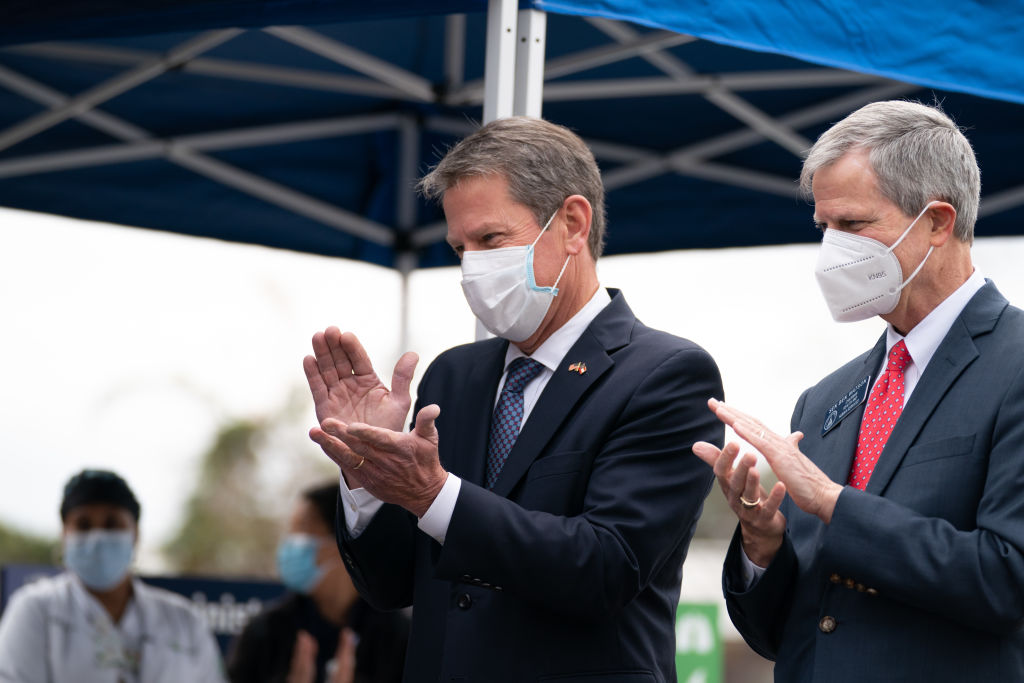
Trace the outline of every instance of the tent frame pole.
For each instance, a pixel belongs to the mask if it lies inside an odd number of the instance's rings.
[[[489,0],[487,16],[483,124],[513,115],[516,71],[515,66],[517,27],[517,0]]]
[[[395,265],[401,276],[401,296],[398,348],[398,357],[409,349],[409,302],[410,280],[419,263],[418,255],[414,246],[412,238],[416,222],[417,207],[415,189],[418,162],[420,157],[420,131],[414,117],[406,116],[401,119],[398,128],[398,184],[396,192],[396,221],[399,234],[396,244],[398,251]]]
[[[518,37],[516,50],[514,95],[513,110],[514,115],[522,115],[540,118],[542,110],[543,90],[545,74],[546,12],[529,9],[520,11],[518,15]]]
[[[32,137],[120,95],[175,68],[196,56],[210,50],[242,33],[239,28],[206,32],[184,42],[157,58],[143,63],[113,78],[107,80],[73,97],[66,97],[64,103],[25,120],[0,132],[0,150],[6,149],[24,140]]]

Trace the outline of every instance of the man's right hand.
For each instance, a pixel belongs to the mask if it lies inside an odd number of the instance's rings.
[[[318,424],[330,418],[349,424],[358,422],[399,432],[403,430],[411,403],[410,388],[418,357],[414,352],[407,352],[397,361],[392,378],[392,389],[388,389],[377,376],[364,349],[354,334],[341,332],[337,327],[329,327],[323,332],[317,332],[312,339],[314,355],[304,357],[303,366],[313,398]]]

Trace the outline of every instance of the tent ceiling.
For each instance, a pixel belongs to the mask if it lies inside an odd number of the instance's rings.
[[[402,268],[451,263],[441,213],[417,199],[411,189],[417,176],[452,142],[473,129],[484,97],[482,13],[242,29],[217,27],[198,32],[135,35],[122,24],[119,36],[8,45],[0,50],[0,205],[361,259]],[[603,18],[548,16],[544,96],[544,117],[573,127],[587,139],[602,166],[608,191],[611,253],[815,240],[808,207],[794,191],[801,153],[828,124],[868,101],[895,97],[938,98],[955,118],[969,124],[984,172],[985,190],[979,234],[1014,234],[1020,231],[1024,190],[1008,161],[1024,142],[1019,105],[930,90],[878,76],[810,65],[784,56],[738,50],[677,33]]]

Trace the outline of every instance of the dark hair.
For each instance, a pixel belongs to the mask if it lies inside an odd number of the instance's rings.
[[[311,503],[332,534],[336,536],[337,502],[339,494],[339,482],[330,483],[311,487],[303,491],[301,495],[307,501]]]
[[[96,503],[106,503],[127,509],[138,523],[141,511],[139,503],[125,480],[111,470],[85,469],[71,477],[64,488],[60,512],[62,521],[66,519],[68,512],[81,505]]]

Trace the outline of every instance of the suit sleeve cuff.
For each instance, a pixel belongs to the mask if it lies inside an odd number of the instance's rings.
[[[364,531],[383,504],[383,502],[361,487],[350,491],[343,476],[340,476],[340,496],[347,530],[351,538],[356,538]]]
[[[429,508],[418,521],[418,528],[436,540],[439,544],[443,545],[452,518],[459,493],[461,489],[461,479],[450,472],[441,490]]]
[[[747,555],[741,544],[740,549],[741,564],[740,567],[740,577],[743,584],[744,590],[750,590],[757,582],[767,569],[752,562]]]

